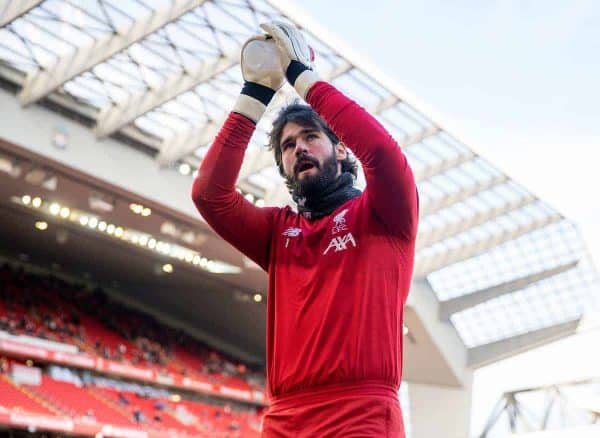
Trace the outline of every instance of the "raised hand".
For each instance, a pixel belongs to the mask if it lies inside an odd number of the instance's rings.
[[[241,114],[256,122],[261,118],[274,94],[283,86],[285,79],[280,51],[277,47],[274,40],[265,35],[253,36],[246,41],[241,50],[241,70],[245,82],[241,93],[234,107],[233,111]]]
[[[296,27],[286,23],[278,21],[271,21],[273,22],[261,24],[261,28],[274,40],[279,50],[282,65],[287,79],[296,89],[302,98],[305,98],[308,91],[313,84],[318,80],[318,76],[313,72],[314,51],[308,44],[302,34]]]
[[[264,35],[255,36],[246,41],[241,50],[241,64],[242,74],[245,81],[256,83],[276,91],[282,87],[285,80],[280,53],[276,45],[274,40]]]

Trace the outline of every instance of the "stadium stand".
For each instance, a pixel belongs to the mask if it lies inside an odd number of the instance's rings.
[[[11,334],[32,336],[53,341],[70,343],[89,354],[124,363],[152,368],[160,372],[192,375],[243,388],[251,387],[245,376],[250,373],[244,364],[235,364],[222,356],[217,352],[201,345],[181,332],[160,325],[150,317],[112,302],[98,289],[91,291],[81,286],[72,285],[52,276],[45,277],[28,274],[21,269],[14,270],[5,264],[0,269],[0,329]],[[261,375],[255,372],[251,382]]]
[[[205,392],[200,401],[193,391],[172,394],[165,387],[145,385],[114,379],[116,374],[123,378],[123,373],[111,373],[109,368],[104,370],[104,377],[91,370],[104,363],[116,363],[143,369],[153,369],[160,376],[177,376],[180,382],[192,376],[200,381],[217,383],[232,391],[262,391],[260,372],[249,370],[246,364],[236,362],[184,334],[161,324],[149,316],[111,301],[102,291],[66,282],[56,277],[30,273],[22,268],[3,264],[0,268],[0,423],[11,424],[19,423],[43,430],[70,432],[91,436],[100,431],[107,436],[173,436],[250,437],[259,435],[261,407],[238,403],[227,398],[228,391],[221,391],[221,399],[210,398]],[[53,358],[81,355],[95,359],[92,367],[58,367]],[[18,376],[29,372],[40,375],[31,381],[20,382]],[[50,356],[34,357],[41,345]],[[10,350],[17,343],[22,349]]]

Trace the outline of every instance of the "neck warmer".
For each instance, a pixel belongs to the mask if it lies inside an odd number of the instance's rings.
[[[331,184],[316,197],[303,197],[294,192],[292,194],[292,198],[297,204],[299,213],[308,219],[313,220],[329,215],[338,207],[347,201],[360,195],[361,191],[353,187],[354,178],[352,174],[344,172]]]

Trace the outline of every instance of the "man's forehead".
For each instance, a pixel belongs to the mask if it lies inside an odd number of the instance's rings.
[[[310,130],[311,131],[321,131],[320,127],[311,121],[289,121],[284,125],[281,138],[282,140],[290,136],[296,135],[304,131]]]

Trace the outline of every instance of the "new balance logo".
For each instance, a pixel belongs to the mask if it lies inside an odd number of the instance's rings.
[[[285,236],[292,237],[296,237],[300,234],[302,230],[300,228],[290,227],[289,226],[282,234]]]
[[[286,236],[285,247],[286,249],[289,245],[290,239],[290,237],[296,237],[300,235],[302,231],[300,228],[292,227],[288,227],[281,235]]]
[[[351,233],[345,234],[347,235],[334,237],[330,242],[328,246],[323,253],[323,255],[328,254],[329,250],[333,248],[335,253],[341,251],[348,249],[348,245],[351,244],[351,246],[356,247],[357,245],[355,240]]]

